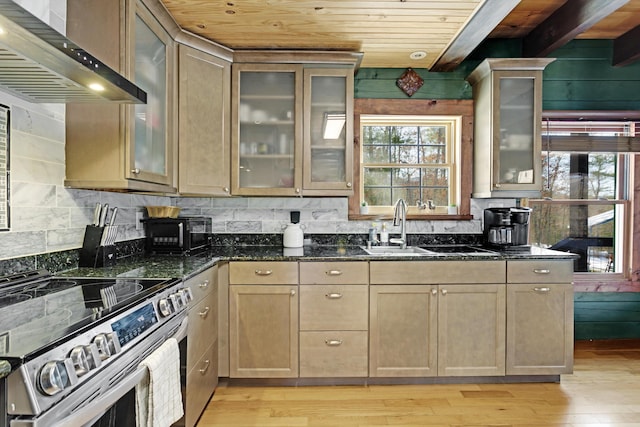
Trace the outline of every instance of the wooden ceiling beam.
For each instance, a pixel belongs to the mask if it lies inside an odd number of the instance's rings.
[[[528,57],[543,57],[567,43],[583,32],[627,3],[630,0],[570,0],[559,8],[543,22],[529,33],[523,40],[523,56]]]
[[[429,71],[436,72],[444,72],[453,71],[481,42],[485,40],[491,31],[519,4],[521,0],[485,0],[461,31],[457,35],[431,67]]]
[[[637,26],[614,40],[612,65],[617,67],[627,65],[640,59],[640,45],[637,40],[640,40],[640,26]]]

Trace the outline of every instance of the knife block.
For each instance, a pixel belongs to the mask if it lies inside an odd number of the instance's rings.
[[[115,245],[100,246],[106,227],[102,227],[93,225],[87,225],[86,228],[82,247],[80,251],[79,262],[79,267],[106,267],[115,265],[116,257]]]

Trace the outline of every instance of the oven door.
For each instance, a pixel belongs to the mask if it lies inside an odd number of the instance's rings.
[[[140,363],[168,339],[173,337],[178,341],[180,350],[181,368],[186,357],[186,343],[188,320],[186,310],[176,316],[125,353],[120,358],[109,365],[108,369],[98,372],[92,380],[47,411],[35,418],[18,418],[10,420],[9,427],[36,427],[103,426],[116,427],[136,426],[135,410],[135,386],[141,382],[148,373],[146,368],[138,367]],[[181,370],[181,378],[185,374]]]

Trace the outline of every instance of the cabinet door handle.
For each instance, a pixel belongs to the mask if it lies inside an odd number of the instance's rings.
[[[292,289],[290,291],[290,295],[293,296],[297,295],[296,294],[296,290]]]
[[[136,174],[138,174],[142,171],[138,168],[135,168],[131,170],[131,173]]]
[[[352,184],[351,182],[347,182],[346,185],[347,188],[352,188]]]
[[[343,295],[340,293],[329,293],[324,296],[329,299],[338,299],[342,298]]]
[[[205,281],[198,284],[198,286],[202,289],[203,289],[207,288],[209,284],[209,280],[205,280]]]
[[[206,306],[204,310],[198,313],[201,318],[206,318],[210,310],[210,307],[208,306]]]
[[[332,346],[334,347],[339,346],[343,343],[342,342],[341,340],[325,340],[325,344],[328,346]]]
[[[548,269],[534,269],[533,272],[537,274],[550,274],[550,270]]]
[[[446,295],[447,294],[447,290],[446,289],[442,289],[441,291],[442,295]]]
[[[431,291],[431,294],[435,296],[436,294],[437,296],[437,289],[433,288]]]
[[[228,193],[229,193],[229,188],[227,187],[223,187],[223,192]]]
[[[295,191],[296,194],[299,194],[301,192],[300,188],[296,188]]]
[[[272,274],[274,272],[271,270],[255,270],[255,274],[259,276],[268,276]]]
[[[548,287],[534,287],[534,292],[541,293],[546,293],[550,292],[550,288]]]
[[[325,272],[325,274],[329,276],[338,276],[342,275],[342,271],[340,270],[330,270]]]
[[[198,370],[201,375],[204,375],[208,369],[210,365],[210,359],[209,361],[208,359],[204,361],[204,367]]]

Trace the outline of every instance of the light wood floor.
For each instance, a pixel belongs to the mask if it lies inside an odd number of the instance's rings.
[[[574,374],[563,375],[559,384],[538,384],[367,386],[251,387],[223,386],[218,389],[199,422],[197,427],[244,426],[310,426],[359,427],[384,425],[405,426],[640,426],[640,346],[625,346],[618,348],[576,344]]]

